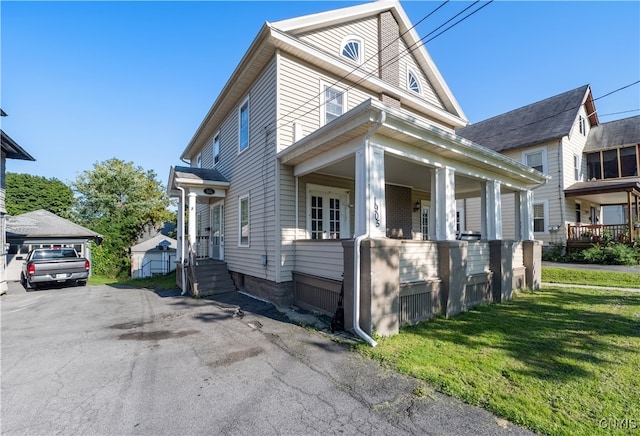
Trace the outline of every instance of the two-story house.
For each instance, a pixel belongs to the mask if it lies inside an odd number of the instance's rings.
[[[558,244],[571,248],[587,247],[603,237],[603,232],[609,232],[614,239],[622,241],[636,240],[640,236],[631,223],[637,222],[639,214],[640,182],[638,175],[639,162],[640,120],[639,116],[600,124],[590,86],[586,85],[457,130],[457,134],[517,160],[548,175],[550,179],[546,185],[536,190],[533,202],[534,237],[548,246]],[[461,228],[480,231],[481,226],[476,212],[481,209],[478,200],[470,200],[460,206],[465,218]],[[502,213],[503,237],[514,238],[515,229],[512,216],[508,213]],[[504,207],[514,201],[507,195],[502,202]],[[502,211],[509,211],[508,205]]]
[[[19,145],[8,135],[0,129],[1,139],[0,174],[0,249],[1,253],[0,260],[0,294],[7,292],[7,260],[8,246],[6,238],[6,225],[7,217],[5,205],[5,187],[6,159],[15,159],[35,161],[36,160]],[[0,116],[7,116],[7,114],[0,108]]]
[[[436,313],[453,314],[480,302],[508,298],[514,288],[539,283],[539,268],[534,267],[537,247],[533,241],[532,189],[546,182],[546,177],[535,169],[456,135],[455,130],[469,123],[399,2],[385,0],[272,23],[265,22],[180,157],[191,165],[171,167],[167,191],[179,200],[178,240],[182,259],[177,280],[185,293],[216,292],[216,278],[205,279],[196,272],[222,260],[237,288],[279,304],[294,304],[332,314],[344,281],[346,323],[366,339],[372,331],[391,335],[403,323],[426,318]],[[456,200],[478,197],[483,241],[456,240]],[[501,221],[494,218],[502,210],[501,197],[508,192],[516,199],[510,212],[518,220],[517,242],[502,240]]]

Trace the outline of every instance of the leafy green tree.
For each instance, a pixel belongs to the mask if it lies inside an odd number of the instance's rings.
[[[37,210],[43,209],[56,214],[65,218],[69,218],[74,201],[74,195],[72,189],[64,183],[55,178],[48,179],[44,177],[27,174],[11,173],[6,173],[6,208],[9,215],[17,215]]]
[[[94,164],[93,170],[85,171],[78,175],[73,185],[76,194],[75,219],[81,224],[101,234],[104,238],[100,246],[94,248],[94,266],[96,273],[114,277],[129,275],[130,261],[127,249],[136,243],[138,238],[148,226],[155,226],[173,217],[167,208],[171,203],[162,185],[157,179],[154,170],[146,171],[133,163],[113,158],[106,161]]]

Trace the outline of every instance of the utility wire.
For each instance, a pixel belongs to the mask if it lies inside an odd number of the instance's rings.
[[[601,117],[604,117],[622,114],[634,112],[639,112],[640,110],[640,108],[636,109],[635,109],[617,112],[605,114],[600,114],[597,116]]]
[[[360,64],[355,67],[328,86],[333,87],[341,83],[355,72],[361,69],[372,60],[379,58],[381,53],[393,44],[401,40],[401,38],[414,29],[420,24],[448,3],[451,0],[446,0],[422,18],[415,24],[386,45],[386,46],[380,49],[373,55]],[[321,92],[313,96],[306,101],[279,118],[279,119],[275,121],[277,127],[278,122],[288,117],[298,110],[320,97],[323,92]],[[309,111],[292,120],[292,122],[309,113]],[[314,110],[320,106],[316,106],[310,110]]]
[[[520,125],[513,128],[485,138],[483,138],[479,141],[484,141],[502,136],[506,134],[520,129],[526,127],[548,120],[562,114],[566,112],[578,110],[582,105],[582,104],[576,106],[570,107],[540,119],[530,122],[526,124]],[[593,102],[609,96],[613,94],[640,83],[640,80],[634,82],[616,89],[601,96],[593,99]],[[484,145],[481,142],[480,145]]]
[[[404,57],[412,53],[414,48],[423,42],[425,39],[479,2],[478,0],[467,7],[448,20],[433,31],[429,33],[401,52],[393,58],[380,65],[380,68],[393,64],[397,62]],[[491,0],[479,8],[457,21],[427,41],[430,42],[485,7],[495,0]],[[373,72],[369,72],[363,77],[351,85],[345,88],[343,92],[345,92],[352,89],[374,74]],[[322,104],[318,104],[290,121],[292,123],[322,106]],[[287,115],[288,116],[310,102],[322,95],[322,92],[313,97],[303,104],[292,110]],[[340,83],[342,79],[341,79],[333,83],[332,86]],[[285,116],[282,116],[278,121],[282,120]],[[397,38],[393,41],[397,41],[401,38]],[[350,73],[346,77],[349,77]]]

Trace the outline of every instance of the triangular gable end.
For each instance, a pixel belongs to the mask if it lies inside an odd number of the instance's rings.
[[[377,77],[380,63],[378,52],[390,43],[385,41],[385,30],[387,41],[394,41],[397,46],[396,53],[390,52],[391,59],[400,54],[398,62],[381,61],[393,79],[387,81],[401,89],[407,89],[407,77],[409,70],[417,77],[421,88],[420,96],[428,103],[459,118],[466,123],[467,119],[459,105],[424,46],[399,2],[386,0],[275,22],[270,25],[338,58],[341,49],[340,45],[348,36],[361,36],[364,40],[364,64],[361,69]],[[385,20],[389,23],[390,16],[394,23],[385,25]],[[405,55],[407,48],[411,48],[412,53]],[[395,40],[403,34],[401,42]]]

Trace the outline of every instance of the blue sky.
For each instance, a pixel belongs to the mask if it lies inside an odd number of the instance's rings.
[[[363,2],[287,1],[233,2],[211,1],[187,2],[15,2],[3,0],[0,4],[1,22],[1,108],[10,115],[2,118],[2,129],[36,158],[36,162],[8,161],[7,171],[45,176],[71,182],[80,172],[92,169],[94,163],[115,157],[155,171],[164,185],[171,165],[180,165],[179,157],[234,68],[265,21],[275,21],[356,4]],[[496,1],[426,45],[430,54],[470,121],[475,122],[589,83],[596,98],[640,79],[640,1],[613,2],[609,1],[525,2]],[[602,122],[640,114],[640,84],[595,101]],[[454,0],[416,28],[423,37],[470,3]],[[401,3],[414,24],[441,2],[407,1]],[[633,111],[610,116],[604,114]]]

